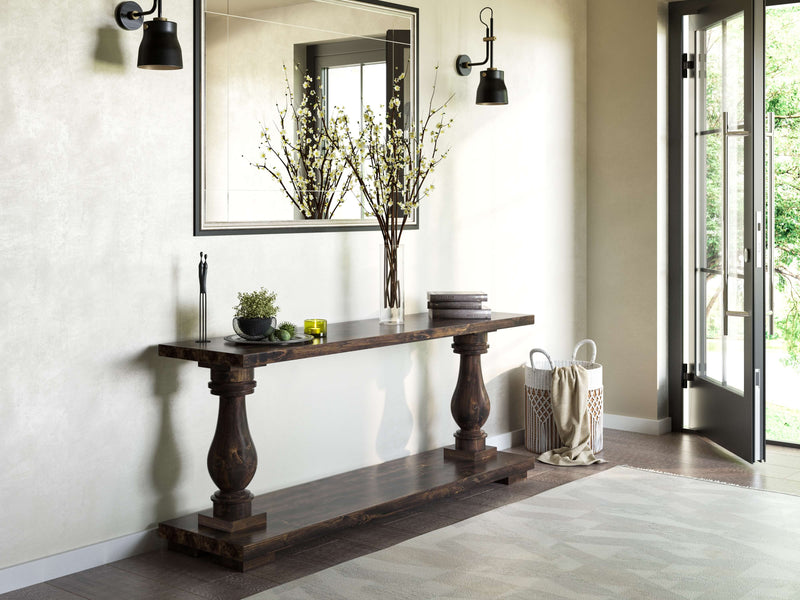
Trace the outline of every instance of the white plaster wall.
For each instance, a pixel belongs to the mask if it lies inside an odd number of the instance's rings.
[[[665,167],[666,145],[665,72],[665,29],[659,25],[659,0],[592,0],[587,3],[588,193],[587,205],[588,331],[598,344],[598,361],[604,365],[604,409],[609,413],[647,419],[666,418],[666,184]]]
[[[378,232],[192,237],[192,137],[191,4],[188,0],[166,2],[165,15],[178,22],[186,69],[176,72],[148,72],[134,67],[141,34],[117,31],[111,14],[116,0],[24,2],[0,0],[2,49],[0,98],[1,304],[0,452],[1,568],[149,528],[161,520],[208,506],[213,487],[204,466],[218,407],[206,388],[208,372],[192,364],[157,357],[155,344],[196,336],[196,264],[200,250],[209,254],[209,332],[227,335],[236,292],[264,286],[278,291],[282,318],[298,321],[313,314],[333,321],[376,317]],[[486,289],[495,309],[536,313],[537,326],[492,334],[483,370],[494,408],[485,429],[491,435],[523,427],[521,364],[534,344],[563,356],[586,331],[586,0],[503,0],[495,4],[497,65],[505,70],[511,102],[507,107],[478,107],[473,102],[479,75],[459,78],[451,67],[458,53],[483,53],[477,0],[421,0],[421,90],[425,99],[439,63],[439,97],[456,94],[448,109],[457,122],[447,140],[454,150],[436,175],[436,192],[421,209],[421,230],[405,233],[408,309],[423,311],[426,289]],[[257,371],[258,388],[248,402],[250,425],[261,463],[250,488],[255,494],[450,443],[455,426],[448,411],[458,363],[447,339],[269,366]],[[121,64],[96,59],[98,40],[107,58],[109,42],[122,44]],[[68,27],[51,27],[41,15],[69,14]]]

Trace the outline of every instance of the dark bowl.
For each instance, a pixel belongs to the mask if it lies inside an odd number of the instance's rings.
[[[243,338],[249,340],[258,340],[266,338],[274,331],[277,325],[277,320],[275,317],[269,318],[247,318],[235,317],[233,320],[233,328],[236,333]]]

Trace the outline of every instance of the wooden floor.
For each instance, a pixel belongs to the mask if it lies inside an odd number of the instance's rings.
[[[628,465],[800,495],[800,450],[768,445],[766,463],[749,465],[702,438],[691,434],[671,434],[657,437],[611,430],[605,430],[605,450],[600,454],[608,463],[578,468],[553,467],[539,463],[524,482],[510,486],[490,484],[461,496],[439,501],[285,551],[271,564],[243,573],[234,573],[203,559],[195,559],[165,550],[141,555],[1,595],[0,600],[36,599],[71,600],[78,598],[104,600],[210,599],[237,600],[280,584],[397,543],[421,534],[534,495],[567,482],[618,465]]]

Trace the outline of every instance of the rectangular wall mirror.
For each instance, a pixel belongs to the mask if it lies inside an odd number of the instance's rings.
[[[297,107],[304,95],[303,84],[307,73],[326,100],[325,119],[335,104],[349,114],[351,123],[357,122],[367,104],[378,112],[396,92],[394,79],[403,73],[399,92],[404,123],[417,122],[418,9],[376,0],[195,0],[194,9],[194,161],[194,235],[218,235],[315,231],[345,231],[378,229],[374,219],[365,215],[359,203],[357,186],[347,193],[330,218],[309,218],[291,202],[275,177],[254,165],[267,163],[277,171],[283,166],[262,146],[262,132],[267,126],[274,146],[279,141],[280,110],[287,109],[287,89],[293,93]],[[297,135],[291,119],[286,119],[284,129],[289,140],[296,141]],[[411,216],[407,228],[418,228],[418,215]]]

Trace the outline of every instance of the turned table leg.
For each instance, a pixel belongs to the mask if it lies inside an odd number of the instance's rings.
[[[476,461],[487,460],[497,454],[497,448],[485,445],[486,433],[481,429],[488,418],[491,404],[483,382],[480,356],[488,351],[487,332],[455,336],[452,346],[455,353],[460,355],[460,362],[458,378],[451,402],[451,412],[455,421],[460,428],[455,434],[455,445],[443,448],[445,458]]]
[[[198,514],[198,525],[229,532],[235,532],[266,528],[266,513],[252,515],[252,503],[253,495],[246,487],[254,476],[257,466],[257,454],[248,426],[245,402],[246,395],[253,393],[256,384],[252,368],[228,368],[212,366],[209,387],[213,395],[219,396],[219,411],[215,434],[208,453],[207,462],[208,470],[212,480],[219,488],[211,498],[213,505],[213,516]]]

